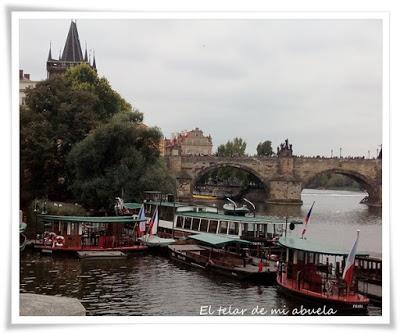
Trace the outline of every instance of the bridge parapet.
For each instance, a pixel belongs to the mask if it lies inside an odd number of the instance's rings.
[[[329,172],[347,175],[363,185],[369,194],[371,203],[379,205],[381,201],[382,160],[378,159],[306,157],[289,156],[273,157],[229,157],[207,156],[172,156],[166,158],[168,168],[177,177],[178,185],[178,195],[183,198],[191,198],[192,191],[195,184],[201,176],[214,169],[227,166],[238,168],[246,171],[257,177],[265,186],[268,201],[280,203],[301,203],[301,191],[311,180],[320,174]]]

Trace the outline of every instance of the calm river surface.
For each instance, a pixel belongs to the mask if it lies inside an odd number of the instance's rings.
[[[81,260],[69,258],[53,258],[26,251],[21,256],[20,281],[20,291],[78,298],[86,308],[88,315],[168,315],[172,316],[185,315],[199,315],[200,307],[211,305],[212,309],[229,306],[251,310],[256,307],[268,309],[300,307],[301,303],[278,293],[276,286],[246,283],[242,283],[218,276],[214,276],[199,270],[177,265],[167,258],[151,255],[133,256],[123,260]],[[302,207],[276,206],[257,204],[258,214],[302,217],[306,215],[313,201],[316,201],[307,232],[307,237],[330,244],[350,248],[354,240],[357,228],[361,230],[359,245],[359,249],[367,251],[374,255],[381,255],[381,234],[382,222],[380,209],[374,209],[358,203],[366,194],[358,192],[325,190],[304,190],[302,196],[304,203]],[[370,305],[368,315],[381,315],[380,307]]]

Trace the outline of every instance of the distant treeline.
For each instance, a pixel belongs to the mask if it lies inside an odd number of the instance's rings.
[[[311,181],[307,186],[307,188],[312,188],[337,189],[341,188],[359,190],[363,190],[360,184],[352,179],[344,175],[336,174],[322,174]]]

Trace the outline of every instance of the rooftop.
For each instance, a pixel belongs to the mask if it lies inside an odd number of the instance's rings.
[[[350,249],[342,249],[328,245],[305,239],[290,237],[281,237],[278,242],[282,246],[288,248],[294,249],[307,252],[338,256],[348,256]],[[368,253],[362,251],[358,251],[357,254],[359,256],[368,256]]]

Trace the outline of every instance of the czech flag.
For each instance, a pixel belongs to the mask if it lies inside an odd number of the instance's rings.
[[[148,232],[149,235],[155,235],[157,233],[158,217],[158,208],[157,206],[150,221]]]
[[[357,230],[357,236],[352,248],[347,258],[345,267],[343,272],[343,276],[342,278],[347,282],[348,288],[351,285],[353,276],[353,271],[355,263],[355,258],[358,245],[359,236],[360,230]]]
[[[315,203],[315,201],[314,201],[307,215],[304,220],[304,225],[301,236],[303,239],[304,234],[305,234],[308,222],[309,222],[312,210]]]
[[[146,226],[146,221],[144,205],[142,204],[141,208],[138,214],[138,219],[142,221],[139,222],[139,231],[141,232],[145,232]]]

